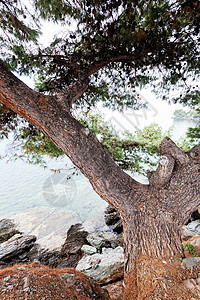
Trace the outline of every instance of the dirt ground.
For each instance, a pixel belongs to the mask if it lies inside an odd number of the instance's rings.
[[[105,300],[110,299],[107,290],[103,289],[89,277],[79,272],[72,268],[58,269],[51,269],[45,266],[36,264],[29,265],[16,265],[12,267],[0,270],[0,300],[18,300],[22,299],[29,300],[27,299],[36,300],[34,299],[43,300],[60,300],[64,299],[73,300],[77,299],[80,300],[94,299]]]

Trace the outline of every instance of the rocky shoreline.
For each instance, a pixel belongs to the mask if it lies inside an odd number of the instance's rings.
[[[55,249],[51,250],[43,248],[37,241],[37,236],[26,234],[18,230],[14,221],[9,219],[4,219],[0,220],[0,270],[18,264],[26,264],[35,263],[40,266],[43,265],[60,270],[66,268],[73,268],[92,278],[100,285],[109,288],[113,291],[113,284],[116,286],[116,281],[119,286],[116,288],[115,295],[113,299],[120,299],[120,294],[122,289],[124,262],[123,253],[123,239],[122,235],[123,229],[122,223],[118,214],[113,207],[108,206],[105,212],[105,221],[111,231],[99,231],[87,232],[80,223],[72,225],[67,232],[66,240],[60,248],[55,243]],[[192,216],[188,224],[183,227],[182,236],[183,244],[189,244],[194,246],[195,252],[195,256],[200,256],[200,215],[196,211]],[[183,263],[189,266],[194,265],[199,261],[200,257],[194,257],[186,246],[185,252],[187,257]]]

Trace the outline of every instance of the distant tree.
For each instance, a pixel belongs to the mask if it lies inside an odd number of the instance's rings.
[[[179,258],[184,256],[181,240],[181,227],[200,204],[200,146],[196,146],[186,153],[177,147],[171,139],[167,137],[161,142],[159,149],[162,154],[158,168],[153,172],[148,172],[149,184],[145,185],[136,182],[117,165],[110,153],[87,128],[74,118],[73,110],[77,108],[90,108],[100,101],[106,106],[115,109],[139,106],[138,88],[149,84],[166,100],[171,89],[181,89],[181,93],[176,100],[192,106],[199,105],[200,93],[196,83],[199,77],[199,35],[200,5],[199,1],[167,1],[117,0],[53,1],[41,0],[33,1],[33,7],[27,7],[19,0],[10,0],[0,2],[1,32],[0,40],[1,50],[0,75],[0,101],[43,132],[56,146],[64,152],[89,180],[96,192],[104,199],[116,207],[120,214],[124,227],[125,280],[124,299],[189,299],[193,297],[183,286],[176,282],[176,278],[184,278]],[[71,24],[71,33],[68,28],[54,39],[49,47],[42,47],[38,40],[40,22],[45,19],[65,26]],[[38,91],[31,90],[10,71],[22,74],[38,73],[39,78]]]

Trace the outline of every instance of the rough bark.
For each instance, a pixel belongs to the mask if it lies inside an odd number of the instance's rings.
[[[160,145],[162,155],[157,171],[148,173],[149,185],[143,185],[137,182],[119,168],[115,163],[109,152],[105,151],[99,142],[86,128],[73,118],[70,112],[70,106],[87,87],[87,80],[78,82],[71,87],[71,95],[69,88],[57,96],[46,96],[30,89],[18,79],[0,61],[0,100],[13,110],[43,131],[73,162],[89,180],[96,192],[104,199],[109,202],[117,208],[123,221],[124,233],[125,274],[128,288],[132,283],[132,289],[141,285],[136,276],[142,271],[138,268],[138,259],[144,257],[149,259],[169,259],[174,256],[183,258],[183,251],[181,243],[180,232],[181,227],[200,204],[200,146],[195,147],[187,153],[182,152],[170,138],[165,138]],[[131,299],[141,299],[137,291]]]

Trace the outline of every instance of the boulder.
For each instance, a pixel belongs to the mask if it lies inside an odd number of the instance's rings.
[[[95,279],[98,283],[103,284],[111,282],[122,279],[123,278],[124,270],[124,262],[123,249],[122,247],[118,247],[114,249],[110,248],[103,248],[101,254],[97,253],[89,256],[84,256],[79,262],[76,268],[78,270],[84,273],[85,274],[90,276]]]
[[[21,234],[17,234],[13,236],[9,240],[4,242],[0,244],[0,260],[5,261],[10,260],[20,255],[29,250],[34,246],[36,239],[36,237],[31,235],[29,236],[22,236]]]
[[[103,289],[89,277],[71,268],[61,269],[62,270],[52,269],[46,266],[35,264],[29,265],[16,265],[13,267],[0,270],[1,300],[14,299],[39,299],[37,300],[50,299],[57,300],[66,299],[70,300],[79,299],[87,300],[92,299],[106,300],[110,299],[107,290]]]
[[[119,221],[119,215],[115,210],[114,212],[107,214],[105,214],[105,221],[108,226],[112,225]]]
[[[118,220],[113,226],[112,228],[114,232],[118,233],[119,234],[123,232],[123,225],[121,220]]]
[[[88,244],[86,237],[87,237],[88,233],[88,232],[83,230],[81,224],[75,224],[70,227],[67,233],[67,237],[64,243],[61,248],[61,250],[43,250],[40,254],[38,258],[39,262],[50,267],[59,268],[59,269],[69,267],[73,267],[75,268],[79,260],[83,257],[84,253],[81,249],[83,245]]]
[[[115,248],[119,246],[122,246],[122,242],[118,235],[112,232],[94,232],[89,234],[88,233],[87,239],[88,243],[94,247],[100,252],[101,252],[103,247],[108,248]]]
[[[115,208],[111,205],[107,205],[109,206],[105,209],[105,214],[104,216],[105,222],[108,226],[112,226],[112,230],[115,232],[120,233],[123,231],[123,225],[118,213]]]
[[[31,234],[37,236],[37,241],[43,249],[55,250],[55,248],[60,248],[63,244],[66,238],[66,234],[69,229],[72,225],[80,222],[80,218],[77,214],[72,211],[65,211],[55,210],[55,208],[48,207],[44,206],[45,207],[35,207],[23,212],[13,216],[14,222],[16,223],[16,227],[20,232],[24,232],[26,234]]]
[[[20,232],[17,230],[16,230],[14,222],[8,219],[3,219],[1,220],[0,221],[0,243],[7,241],[9,239],[16,234]]]
[[[196,220],[200,220],[200,207],[198,207],[198,209],[192,213],[191,217],[190,218],[187,222],[186,225],[191,222]]]
[[[83,252],[81,249],[84,244],[88,244],[87,240],[88,232],[83,230],[82,231],[82,226],[81,224],[77,224],[71,226],[67,233],[67,237],[62,247],[60,252],[62,260],[62,264],[58,266],[59,268],[68,267],[73,267],[75,268],[78,262],[82,257],[83,256]]]

